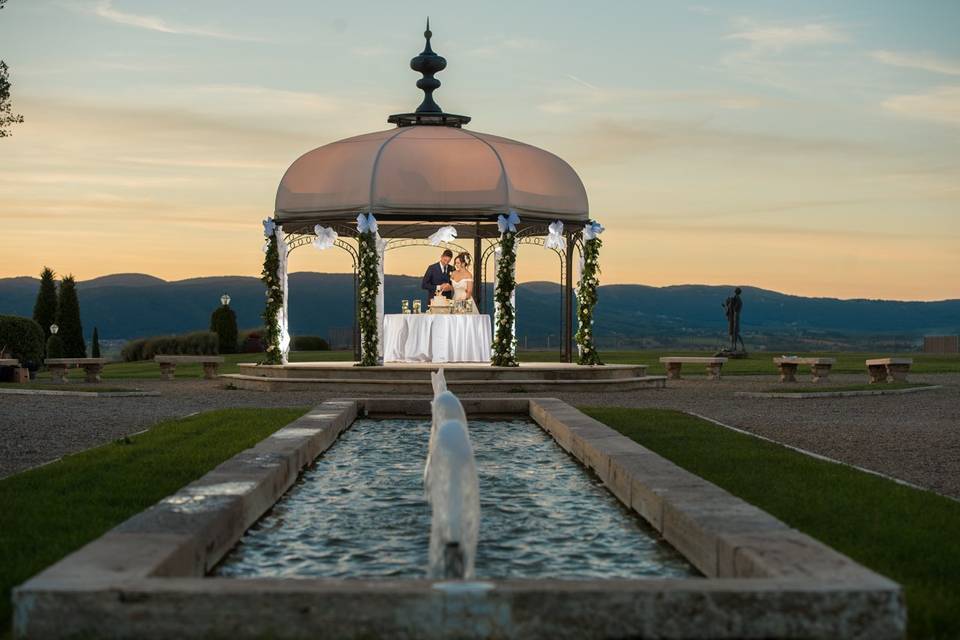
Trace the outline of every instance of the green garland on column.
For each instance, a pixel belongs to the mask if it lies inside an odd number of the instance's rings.
[[[379,287],[379,258],[375,233],[367,231],[358,235],[359,269],[358,308],[358,320],[361,336],[361,359],[357,366],[379,366],[379,343],[377,309],[377,299]]]
[[[594,308],[597,302],[598,275],[600,271],[599,266],[599,252],[602,245],[602,241],[598,236],[584,242],[584,265],[577,292],[578,314],[579,327],[575,337],[579,352],[578,365],[602,365],[599,355],[594,344],[592,328]]]
[[[514,367],[519,366],[516,357],[516,338],[514,334],[515,309],[511,299],[516,285],[514,268],[516,260],[516,231],[506,231],[500,237],[500,254],[497,265],[497,277],[494,298],[497,311],[497,324],[494,330],[491,361],[494,366],[503,366]]]
[[[263,341],[266,351],[266,357],[263,364],[282,364],[282,356],[280,346],[281,329],[278,320],[278,315],[283,305],[283,291],[278,273],[279,267],[279,249],[278,240],[274,232],[276,226],[270,218],[263,222],[266,237],[265,256],[261,279],[266,287],[266,303],[262,318],[264,322],[265,330]]]

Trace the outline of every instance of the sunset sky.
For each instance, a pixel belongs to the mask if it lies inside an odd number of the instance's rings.
[[[471,129],[526,141],[567,159],[585,182],[592,215],[604,223],[603,283],[748,284],[803,295],[925,300],[960,296],[960,1],[908,2],[575,2],[515,0],[432,4],[433,48],[449,61],[435,98],[448,112],[472,115]],[[10,66],[14,109],[27,120],[0,142],[0,277],[38,274],[45,264],[83,279],[110,273],[143,272],[170,279],[209,275],[257,275],[262,261],[260,219],[272,214],[277,184],[289,164],[305,151],[342,138],[388,128],[387,115],[412,110],[422,98],[408,60],[422,49],[423,14],[409,3],[215,0],[10,0],[0,14],[0,57]],[[556,279],[556,260],[539,247],[524,247],[519,256],[519,279]],[[293,253],[291,270],[346,271],[345,255],[305,248]],[[387,273],[421,273],[437,250],[423,248],[388,253]]]

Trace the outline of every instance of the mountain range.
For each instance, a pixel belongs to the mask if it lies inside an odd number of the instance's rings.
[[[957,334],[960,330],[960,299],[926,302],[801,297],[753,287],[743,287],[742,331],[750,349],[847,349],[861,347],[908,348],[917,345],[924,334]],[[259,327],[265,289],[257,277],[219,276],[170,281],[143,274],[115,274],[78,282],[84,332],[89,336],[95,325],[104,341],[208,329],[210,316],[223,293],[229,293],[241,329]],[[731,294],[732,286],[684,285],[657,287],[641,285],[601,285],[595,317],[595,332],[601,345],[609,347],[671,347],[714,348],[726,342],[726,321],[720,304]],[[295,335],[344,335],[353,322],[353,278],[351,274],[301,272],[290,274],[291,332]],[[517,290],[518,332],[521,347],[556,346],[560,330],[561,300],[559,284],[546,282],[521,283]],[[30,277],[0,278],[0,314],[31,316],[40,280]],[[388,312],[399,312],[401,299],[427,298],[419,288],[419,277],[387,275],[385,281],[385,306]],[[490,300],[490,284],[485,299]]]

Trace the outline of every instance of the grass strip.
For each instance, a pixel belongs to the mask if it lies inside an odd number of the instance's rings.
[[[665,410],[610,408],[583,408],[585,412],[668,459],[810,535],[868,567],[900,583],[905,589],[909,615],[908,637],[915,639],[956,639],[960,635],[960,502],[926,491],[919,490],[839,464],[823,461],[751,436],[731,431],[681,412]]]
[[[222,462],[248,448],[305,413],[306,409],[245,409],[217,410],[181,419],[161,422],[146,432],[66,457],[59,461],[0,480],[0,629],[10,630],[11,614],[10,593],[11,589],[78,548],[102,535],[113,527],[202,476]]]

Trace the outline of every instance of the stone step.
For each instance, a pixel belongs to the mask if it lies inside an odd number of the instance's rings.
[[[594,380],[614,382],[646,376],[647,365],[616,365],[589,367],[574,366],[558,367],[492,367],[480,365],[474,367],[443,367],[446,380],[537,381],[570,380]],[[282,366],[239,364],[242,374],[251,376],[286,379],[306,378],[312,379],[414,381],[430,383],[430,374],[441,367],[390,365],[382,367],[357,367],[346,364],[338,366],[322,366],[294,363]]]
[[[240,374],[225,374],[218,377],[239,389],[269,391],[335,391],[341,393],[377,393],[433,395],[432,386],[429,381],[396,379],[320,378],[286,378],[255,376]],[[471,379],[447,380],[450,390],[460,393],[530,393],[553,392],[621,392],[652,388],[665,388],[665,376],[636,376],[613,381],[606,379],[555,380],[495,380]]]

